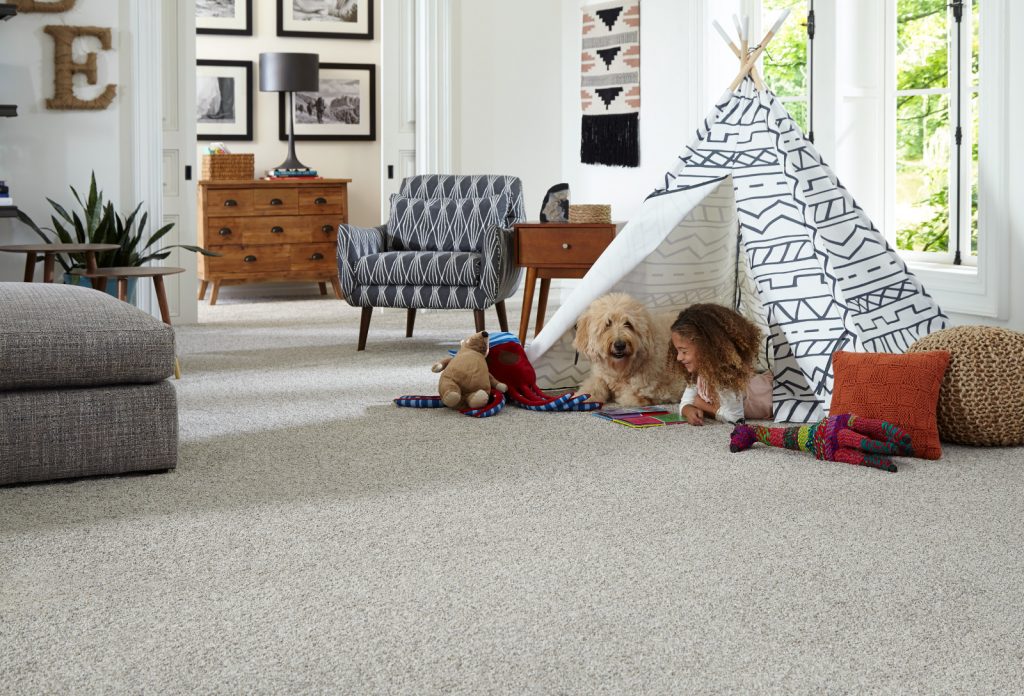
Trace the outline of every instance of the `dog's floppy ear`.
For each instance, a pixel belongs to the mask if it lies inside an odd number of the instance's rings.
[[[589,349],[591,325],[593,320],[591,312],[586,311],[577,318],[575,327],[576,331],[573,341],[573,346],[577,351],[589,356]]]

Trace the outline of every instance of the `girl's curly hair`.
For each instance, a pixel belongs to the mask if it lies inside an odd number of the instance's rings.
[[[719,389],[742,392],[753,375],[761,341],[761,333],[757,326],[734,310],[721,305],[708,303],[692,305],[681,312],[671,327],[672,332],[691,341],[697,347],[699,363],[698,371],[712,395],[716,395]],[[696,375],[686,374],[687,384],[696,382]]]

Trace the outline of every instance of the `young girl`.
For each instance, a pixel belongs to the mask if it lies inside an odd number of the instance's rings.
[[[677,360],[685,367],[687,385],[680,402],[680,415],[691,425],[703,426],[705,417],[714,417],[721,421],[734,423],[745,418],[771,419],[771,376],[769,372],[755,376],[755,364],[761,345],[761,333],[754,324],[732,309],[716,304],[695,304],[681,312],[672,326],[672,343],[677,353]]]

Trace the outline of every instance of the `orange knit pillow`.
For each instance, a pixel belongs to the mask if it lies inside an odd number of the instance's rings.
[[[910,436],[915,456],[927,459],[939,459],[941,455],[937,424],[937,405],[941,384],[950,360],[950,353],[946,351],[932,351],[903,354],[871,353],[856,353],[839,351],[833,354],[833,368],[834,380],[830,414],[852,413],[862,417],[882,419],[903,428]]]

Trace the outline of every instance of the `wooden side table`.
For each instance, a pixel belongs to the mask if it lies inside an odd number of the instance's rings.
[[[112,251],[120,248],[119,244],[66,243],[38,243],[36,244],[25,244],[0,246],[0,252],[18,252],[26,254],[24,282],[32,282],[34,278],[34,270],[38,254],[43,254],[44,262],[43,283],[54,283],[55,258],[57,254],[66,253],[80,253],[85,255],[87,267],[86,272],[92,272],[97,268],[96,252]]]
[[[527,269],[524,297],[518,338],[524,345],[530,318],[536,281],[542,279],[534,335],[541,331],[543,327],[551,279],[556,278],[582,278],[613,239],[616,232],[616,224],[532,223],[515,224],[516,265]]]

